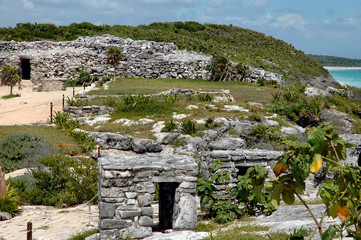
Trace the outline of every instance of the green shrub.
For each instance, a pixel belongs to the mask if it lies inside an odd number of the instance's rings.
[[[197,99],[202,102],[212,102],[214,98],[214,96],[208,93],[204,93],[200,94],[197,94]]]
[[[53,122],[57,125],[62,129],[65,129],[71,132],[72,131],[80,126],[79,122],[76,120],[70,120],[69,117],[69,113],[59,112],[61,111],[55,111],[54,115],[53,116]]]
[[[0,196],[0,212],[7,212],[11,214],[15,214],[21,211],[19,207],[21,203],[20,200],[20,199],[15,188],[10,187],[10,184],[8,184],[6,188],[7,193],[3,196]]]
[[[0,141],[0,165],[5,173],[18,169],[28,167],[37,166],[37,160],[42,157],[46,157],[53,154],[57,151],[52,144],[44,140],[40,137],[24,133],[22,134],[14,134],[10,135],[6,138]]]
[[[265,79],[263,78],[265,77],[261,77],[257,79],[256,84],[259,86],[266,86],[267,83]]]
[[[97,86],[96,84],[97,87],[101,87],[107,82],[111,81],[111,78],[108,76],[103,76],[101,80],[97,82]]]
[[[177,100],[179,100],[177,95],[175,94],[176,95],[168,94],[170,95],[165,95],[163,94],[162,96],[163,100],[167,103],[174,103],[179,101]]]
[[[31,204],[35,204],[48,205],[60,207],[84,203],[92,199],[97,193],[98,173],[97,164],[93,159],[85,158],[78,158],[66,157],[59,155],[41,159],[38,161],[46,167],[44,168],[39,168],[32,171],[33,176],[24,176],[16,178],[10,180],[11,184],[21,192],[20,196],[22,201]],[[96,202],[97,198],[93,200]]]
[[[191,134],[195,134],[198,130],[197,124],[196,123],[189,119],[187,120],[183,120],[181,123],[181,129],[183,133],[193,135]]]
[[[88,105],[88,101],[87,99],[85,100],[81,100],[79,96],[74,96],[76,97],[67,97],[67,105],[70,106],[84,106]]]
[[[260,116],[256,114],[252,114],[249,116],[249,120],[259,122],[261,121],[261,116]]]
[[[162,129],[161,132],[170,132],[178,128],[178,124],[172,120],[168,121],[165,121],[165,125]]]
[[[71,79],[68,79],[67,82],[67,86],[69,87],[82,86],[86,86],[84,87],[91,85],[92,82],[97,80],[95,77],[90,74],[84,66],[81,66],[81,69],[72,73]]]

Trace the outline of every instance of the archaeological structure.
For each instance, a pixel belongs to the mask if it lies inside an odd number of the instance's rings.
[[[141,40],[135,41],[131,39],[124,39],[108,35],[93,37],[79,37],[77,40],[61,42],[44,41],[30,42],[0,41],[0,66],[4,63],[14,65],[21,63],[23,70],[23,80],[30,80],[35,84],[40,85],[42,90],[53,90],[45,85],[59,85],[52,88],[63,88],[65,84],[56,83],[65,81],[71,77],[74,71],[78,71],[83,67],[95,77],[100,77],[113,74],[115,69],[107,63],[107,58],[105,53],[111,46],[120,46],[125,56],[119,63],[116,70],[117,76],[122,77],[159,78],[169,78],[210,79],[210,74],[206,67],[211,62],[211,57],[193,52],[184,51],[180,51],[174,43],[161,43],[150,41]],[[284,79],[281,75],[265,71],[261,69],[253,69],[248,76],[248,81],[255,81],[262,76],[267,80],[273,80],[281,83]]]

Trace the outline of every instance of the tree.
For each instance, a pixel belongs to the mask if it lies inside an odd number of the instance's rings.
[[[361,166],[349,166],[343,163],[347,157],[346,148],[353,146],[344,140],[337,134],[332,131],[336,128],[323,122],[320,126],[311,128],[308,133],[308,142],[289,141],[285,141],[289,148],[287,152],[282,156],[276,164],[273,169],[276,178],[271,182],[272,188],[271,204],[276,208],[279,206],[281,195],[283,200],[287,204],[293,204],[296,196],[300,200],[309,212],[317,226],[316,230],[312,236],[318,231],[323,240],[332,239],[336,237],[343,239],[343,229],[347,230],[348,235],[356,239],[361,239]],[[305,190],[306,186],[305,181],[310,174],[314,174],[319,171],[323,166],[325,171],[333,174],[333,178],[323,183],[319,190],[318,194],[326,206],[326,210],[321,219],[317,219],[308,205],[301,196]],[[342,221],[341,225],[332,225],[324,232],[322,228],[323,220],[326,215],[334,218],[339,217]]]
[[[116,68],[119,62],[119,60],[123,59],[125,57],[123,53],[122,54],[122,49],[121,47],[113,46],[107,50],[105,54],[106,54],[108,58],[107,59],[107,63],[112,65],[114,68],[114,79],[115,81],[116,72]]]
[[[1,67],[0,73],[1,85],[6,85],[10,86],[10,95],[12,95],[12,91],[14,86],[19,82],[21,81],[21,79],[19,75],[18,76],[16,67],[13,67],[7,64],[3,64]]]

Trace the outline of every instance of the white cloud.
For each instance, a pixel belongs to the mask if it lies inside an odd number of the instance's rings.
[[[268,5],[269,3],[269,1],[267,0],[251,0],[251,3],[256,7],[264,7]]]
[[[34,9],[34,5],[31,1],[27,0],[23,0],[23,4],[25,9],[30,10]]]
[[[283,28],[281,29],[292,28],[297,29],[303,31],[305,30],[305,27],[306,23],[302,17],[298,14],[287,14],[274,19],[276,21],[270,25],[275,28]]]

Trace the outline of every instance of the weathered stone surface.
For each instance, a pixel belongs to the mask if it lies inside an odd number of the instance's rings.
[[[99,205],[99,215],[100,217],[109,218],[113,217],[115,214],[115,204],[108,203],[102,202],[100,202]]]
[[[140,207],[145,207],[150,206],[154,199],[154,196],[149,194],[145,194],[147,195],[140,195],[137,197],[138,201],[139,208]]]
[[[137,227],[133,228],[130,228],[123,232],[127,233],[124,235],[127,236],[133,239],[142,239],[146,237],[148,237],[152,235],[152,228],[150,227]]]
[[[147,216],[143,216],[139,218],[138,222],[140,226],[151,227],[153,226],[153,219],[151,217]]]
[[[146,240],[199,240],[209,237],[209,233],[205,232],[184,231],[183,231],[176,231],[176,232],[165,234],[156,234],[152,236],[143,239]]]
[[[163,147],[158,143],[152,140],[145,139],[133,138],[132,145],[132,149],[133,151],[138,153],[153,152],[161,152],[163,149]]]
[[[151,207],[142,207],[141,210],[141,215],[144,216],[148,216],[152,217],[153,215],[153,208]]]
[[[332,125],[337,127],[340,129],[338,130],[334,130],[338,133],[348,133],[348,134],[352,133],[353,129],[353,124],[354,120],[352,119],[345,113],[337,111],[335,108],[331,108],[333,109],[323,109],[320,114],[320,120],[323,121],[328,122],[332,122]]]
[[[129,227],[132,225],[132,221],[130,220],[121,220],[107,219],[103,219],[101,222],[101,228],[104,229],[121,229]]]
[[[3,221],[8,220],[12,218],[12,215],[10,213],[6,212],[0,212],[0,221]]]
[[[188,195],[180,197],[180,200],[178,204],[179,209],[177,213],[174,214],[176,214],[176,218],[173,222],[173,229],[176,230],[196,230],[197,228],[197,205],[195,197],[190,195]]]
[[[217,141],[211,142],[208,146],[210,150],[233,150],[242,149],[246,147],[246,144],[244,140],[240,138],[224,138]]]

